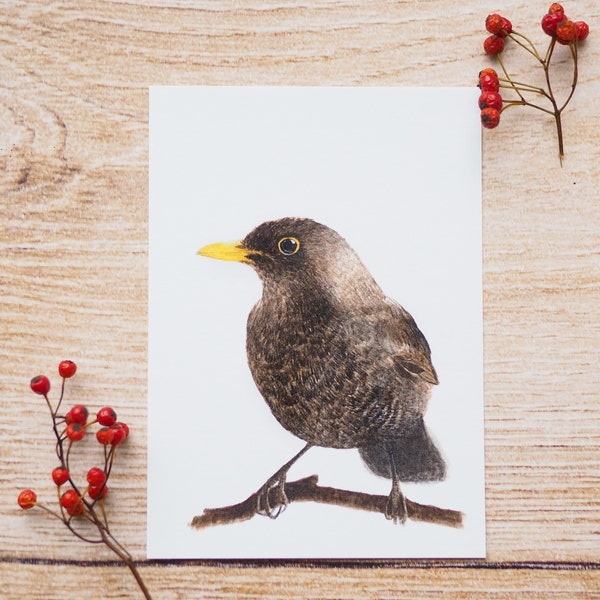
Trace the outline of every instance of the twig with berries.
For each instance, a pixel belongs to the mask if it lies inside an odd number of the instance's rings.
[[[89,413],[86,407],[80,404],[75,405],[63,415],[59,412],[64,396],[66,380],[74,376],[78,368],[73,361],[65,360],[59,363],[58,372],[62,379],[61,393],[57,404],[53,407],[48,396],[51,386],[49,378],[44,375],[35,376],[30,383],[32,391],[44,397],[50,412],[56,443],[55,450],[59,465],[52,470],[52,478],[57,487],[58,512],[38,502],[36,493],[32,489],[23,490],[18,497],[18,504],[23,510],[37,507],[61,521],[79,539],[94,544],[103,544],[116,554],[130,570],[145,598],[151,600],[150,594],[129,552],[113,535],[109,526],[104,500],[108,492],[107,482],[110,476],[118,447],[127,439],[130,430],[126,424],[118,421],[115,411],[110,407],[101,408],[93,421],[88,421]],[[77,483],[71,468],[71,462],[74,446],[82,440],[93,425],[100,425],[95,435],[97,442],[103,447],[102,467],[91,467],[87,472],[86,481],[83,485]]]
[[[578,45],[589,36],[589,26],[583,21],[572,22],[565,14],[563,7],[557,3],[553,3],[541,21],[541,28],[551,38],[544,54],[541,54],[531,40],[524,35],[514,30],[510,21],[506,18],[496,13],[488,15],[486,19],[486,29],[491,35],[485,39],[483,46],[485,53],[496,58],[502,71],[500,77],[494,68],[483,69],[479,75],[479,86],[482,92],[479,98],[482,126],[492,129],[499,125],[501,112],[512,106],[528,106],[539,110],[552,116],[555,122],[558,140],[559,157],[561,164],[564,156],[564,145],[561,115],[573,96],[577,84],[578,74]],[[545,88],[513,80],[509,73],[501,56],[504,49],[506,39],[510,39],[532,56],[541,65],[544,74]],[[560,104],[552,88],[550,72],[551,61],[554,55],[556,44],[568,46],[573,64],[571,87],[566,99]],[[517,97],[506,99],[500,95],[500,88],[512,90]]]

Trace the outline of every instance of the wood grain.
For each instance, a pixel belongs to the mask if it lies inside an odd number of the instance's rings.
[[[570,600],[574,598],[597,598],[600,581],[598,570],[576,569],[549,570],[536,568],[495,568],[485,569],[453,567],[431,568],[376,568],[260,567],[176,565],[151,565],[141,568],[144,579],[157,597],[166,600],[192,600],[202,598],[268,599],[273,600],[287,599],[298,600],[309,598],[329,599],[412,598],[416,597],[435,598],[440,597],[456,600],[475,598],[483,600],[506,600],[517,597],[525,600],[549,597],[560,600]],[[35,596],[49,600],[63,600],[65,593],[65,582],[80,582],[79,593],[108,600],[141,597],[122,568],[111,566],[68,565],[20,564],[18,573],[20,577],[36,582],[45,577],[48,569],[52,569],[53,577],[45,580],[43,595]],[[0,580],[4,582],[14,579],[15,564],[0,564]],[[20,600],[23,596],[9,588],[5,600]]]
[[[54,492],[48,473],[54,466],[47,415],[28,391],[28,379],[39,372],[53,373],[60,358],[76,359],[82,375],[72,382],[72,397],[95,406],[111,402],[135,429],[113,479],[113,529],[139,560],[145,557],[148,85],[474,85],[478,71],[491,63],[481,52],[484,16],[498,7],[474,0],[459,3],[320,0],[309,3],[297,0],[95,1],[11,0],[0,10],[0,223],[0,357],[3,368],[0,383],[0,577],[3,598],[63,598],[67,582],[81,597],[138,598],[131,576],[103,550],[80,543],[43,515],[19,512],[14,499],[21,488],[33,486],[48,499]],[[565,117],[566,160],[559,168],[552,125],[544,116],[518,109],[507,114],[498,130],[484,132],[484,313],[488,562],[348,568],[289,565],[275,567],[189,563],[147,563],[141,567],[156,598],[336,598],[421,596],[457,598],[600,597],[600,510],[600,408],[597,371],[600,360],[600,212],[597,205],[600,180],[600,51],[596,37],[600,24],[596,2],[583,0],[564,7],[589,22],[592,32],[580,54],[580,83]],[[507,1],[501,9],[517,27],[544,41],[538,24],[547,4]],[[507,59],[524,78],[536,78],[534,66],[523,54],[507,52]]]

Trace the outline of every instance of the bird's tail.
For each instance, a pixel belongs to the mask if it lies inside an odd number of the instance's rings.
[[[402,437],[384,442],[378,442],[359,448],[361,457],[371,471],[380,476],[392,479],[392,466],[390,453],[393,457],[399,481],[410,482],[416,482],[439,481],[444,479],[446,474],[446,464],[440,452],[429,435],[421,417]]]

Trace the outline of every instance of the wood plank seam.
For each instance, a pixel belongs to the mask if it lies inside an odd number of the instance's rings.
[[[434,569],[511,570],[562,571],[600,571],[600,562],[552,561],[520,561],[452,560],[400,560],[395,561],[366,559],[362,560],[337,560],[333,559],[323,560],[290,560],[286,559],[276,560],[269,559],[265,560],[175,560],[151,559],[135,562],[139,568],[160,566],[167,567],[192,567],[237,568],[259,569],[264,568],[320,568],[343,569],[419,569],[423,570]],[[0,564],[10,564],[112,568],[125,565],[119,560],[86,560],[4,557],[0,559]]]

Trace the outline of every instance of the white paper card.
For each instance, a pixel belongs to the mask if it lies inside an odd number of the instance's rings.
[[[149,359],[148,520],[147,554],[149,558],[460,558],[485,556],[482,321],[481,139],[475,89],[451,88],[163,87],[150,89]],[[292,503],[276,520],[257,515],[248,521],[195,531],[188,524],[205,509],[240,503],[258,488],[305,444],[278,424],[252,381],[245,354],[246,318],[262,291],[257,274],[246,264],[212,260],[195,254],[208,243],[240,239],[262,222],[286,216],[309,217],[338,231],[357,252],[385,293],[410,311],[429,343],[440,384],[435,386],[425,421],[448,463],[448,474],[444,482],[401,485],[410,500],[464,512],[462,529],[412,521],[396,526],[381,514],[309,502]],[[288,481],[317,473],[321,485],[387,496],[391,482],[368,472],[355,449],[313,448],[292,467]]]

